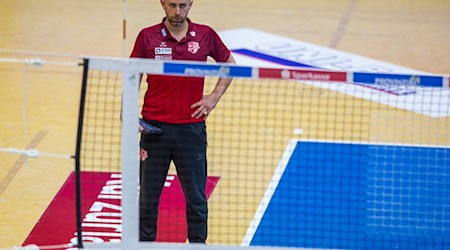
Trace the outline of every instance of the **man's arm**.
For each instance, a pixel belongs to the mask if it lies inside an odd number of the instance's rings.
[[[218,82],[213,90],[210,95],[206,95],[198,102],[190,106],[193,109],[197,108],[192,115],[192,117],[201,118],[203,115],[205,120],[207,117],[215,107],[228,88],[232,81],[232,78],[219,78]],[[226,63],[234,64],[236,63],[234,58],[231,53]]]

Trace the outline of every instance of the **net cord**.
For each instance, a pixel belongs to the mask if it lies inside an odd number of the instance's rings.
[[[241,78],[266,79],[277,79],[301,81],[326,82],[351,83],[357,84],[380,85],[380,82],[394,86],[404,86],[449,89],[449,75],[430,75],[392,74],[384,73],[339,71],[322,69],[300,68],[269,68],[245,66],[225,63],[206,64],[193,61],[157,61],[149,59],[125,58],[90,57],[91,63],[95,63],[98,70],[105,70],[122,71],[126,66],[136,71],[152,74],[162,74],[178,76],[201,77],[209,76],[214,77]]]
[[[41,66],[48,64],[50,65],[54,65],[73,66],[79,66],[79,63],[74,62],[54,61],[50,61],[44,60],[41,58],[27,58],[23,59],[13,58],[0,58],[0,62],[5,63],[25,63],[26,65]]]
[[[395,86],[406,83],[410,86],[450,89],[450,75],[446,74],[429,74],[423,75],[397,74],[373,72],[351,72],[321,69],[301,68],[290,68],[286,69],[272,68],[262,68],[220,63],[206,65],[193,61],[156,61],[148,59],[103,57],[88,56],[84,57],[80,56],[60,54],[52,54],[44,52],[18,51],[27,54],[46,56],[54,56],[76,58],[87,58],[94,59],[93,62],[100,66],[99,70],[107,70],[120,71],[124,68],[125,64],[133,64],[134,70],[148,73],[174,75],[198,77],[209,76],[230,77],[264,79],[280,79],[304,81],[323,81],[362,84],[377,85],[381,82],[387,84],[391,83]],[[79,66],[79,62],[48,61],[38,58],[27,59],[5,58],[0,58],[0,62],[8,62],[25,63],[37,66],[48,64],[74,66]],[[19,53],[15,50],[7,50],[12,52]],[[0,53],[5,51],[0,49]]]

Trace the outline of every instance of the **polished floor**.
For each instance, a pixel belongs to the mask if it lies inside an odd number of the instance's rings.
[[[436,74],[450,74],[450,2],[446,0],[401,0],[397,1],[349,0],[282,0],[245,0],[195,0],[189,17],[196,22],[208,24],[217,30],[221,30],[248,27],[412,68]],[[0,58],[12,58],[38,57],[50,53],[54,59],[73,62],[73,56],[84,55],[115,56],[129,55],[134,38],[142,28],[161,21],[163,13],[158,1],[139,0],[126,2],[126,39],[123,39],[123,2],[107,0],[88,1],[50,0],[35,1],[29,0],[2,0],[0,4]],[[63,154],[72,154],[74,148],[80,75],[81,69],[49,65],[42,74],[35,67],[9,63],[0,63],[0,148],[37,148],[42,151]],[[20,246],[73,168],[72,160],[46,157],[28,158],[15,154],[0,153],[0,248]],[[39,51],[40,55],[25,54],[24,51]],[[237,237],[228,243],[238,243],[241,239]],[[449,124],[446,120],[437,122],[441,125]],[[246,232],[245,228],[236,230]]]

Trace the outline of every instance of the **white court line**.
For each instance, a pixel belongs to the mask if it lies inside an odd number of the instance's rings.
[[[290,159],[296,146],[299,139],[291,139],[288,144],[281,159],[275,172],[264,195],[247,231],[245,236],[240,246],[249,246],[254,235],[268,206],[269,203],[276,189]]]
[[[145,242],[140,242],[139,245],[138,250],[147,250],[151,249],[162,250],[248,250],[249,247],[243,246],[217,245],[211,244],[206,245],[204,244],[196,244],[174,243]],[[112,250],[120,250],[124,246],[120,243],[116,243],[106,242],[104,243],[85,243],[84,246],[85,249],[94,250],[101,250],[105,249]],[[290,250],[295,249],[291,247],[277,247],[257,246],[253,246],[249,249],[254,250]],[[331,249],[315,248],[295,248],[297,250],[329,250]],[[332,250],[338,250],[337,248]]]
[[[411,147],[432,148],[437,148],[446,149],[450,148],[448,145],[426,144],[417,144],[399,143],[381,142],[359,141],[336,140],[331,140],[311,139],[302,139],[302,142],[326,143],[343,144],[353,144],[358,145],[379,146],[386,146],[407,147]]]

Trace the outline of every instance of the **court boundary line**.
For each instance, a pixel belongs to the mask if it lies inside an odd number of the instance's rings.
[[[345,35],[347,28],[352,17],[353,13],[358,1],[356,0],[351,0],[348,4],[343,14],[340,19],[336,28],[336,33],[335,31],[330,41],[329,46],[331,48],[337,48],[341,42]]]
[[[358,141],[334,140],[308,139],[303,139],[300,141],[305,142],[313,142],[326,143],[347,144],[363,145],[376,146],[389,146],[410,147],[414,147],[431,148],[435,148],[450,149],[450,146],[445,145],[425,144],[414,144],[400,143],[382,142],[378,142]]]
[[[208,245],[196,243],[192,243],[188,244],[184,243],[170,243],[148,242],[139,242],[137,250],[146,250],[150,249],[165,250],[219,250],[227,249],[234,250],[247,250],[248,247],[244,246],[234,246],[219,244],[208,244]],[[117,243],[109,243],[85,243],[85,249],[98,250],[106,249],[111,250],[116,250],[123,249],[123,242]],[[262,246],[252,246],[251,249],[254,250],[269,250],[268,247]],[[316,248],[295,248],[297,250],[330,250],[332,249]],[[289,250],[294,249],[290,247],[272,247],[269,249],[278,250]]]
[[[21,155],[15,162],[0,183],[0,196],[1,196],[11,183],[14,178],[23,166],[26,161],[27,161],[28,157],[25,155]],[[42,130],[37,133],[29,143],[26,148],[29,149],[34,149],[42,140],[46,135],[49,132],[45,130]]]
[[[277,167],[267,188],[264,195],[254,216],[241,243],[241,246],[249,246],[266,210],[279,183],[295,149],[300,139],[292,138],[288,143],[281,159]]]

